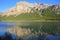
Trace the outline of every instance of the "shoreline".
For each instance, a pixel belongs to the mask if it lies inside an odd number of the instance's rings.
[[[4,21],[5,20],[1,21],[0,22],[60,22],[60,20],[6,20]]]

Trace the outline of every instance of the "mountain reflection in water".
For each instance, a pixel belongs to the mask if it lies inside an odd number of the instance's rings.
[[[8,28],[14,27],[14,24],[13,23],[9,23],[9,22],[0,22],[0,40],[24,40],[24,37],[22,38],[21,37],[18,37],[14,34],[13,33],[6,32],[6,30]],[[39,26],[43,27],[43,26],[46,26],[46,24],[51,24],[51,25],[47,25],[47,26],[52,26],[53,27],[55,24],[56,26],[60,26],[59,24],[60,22],[52,22],[52,23],[49,22],[46,22],[46,23],[45,22],[21,22],[22,24],[19,25],[19,26],[22,26],[22,28],[29,28],[29,27],[31,28],[33,27],[36,28],[37,25],[38,29],[35,29],[35,30],[38,30],[39,29]],[[36,37],[34,36],[32,37],[32,36],[25,38],[26,40],[60,40],[60,36],[53,36],[53,35],[52,36],[50,35],[50,36],[40,36],[38,35],[38,37]],[[20,22],[15,24],[18,25]],[[52,25],[53,25],[53,26]]]

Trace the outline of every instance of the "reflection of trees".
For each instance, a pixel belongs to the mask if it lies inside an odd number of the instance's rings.
[[[57,29],[59,25],[59,23],[47,23],[49,24],[45,23],[41,28],[42,33],[43,32],[47,32],[46,33],[54,35],[58,35],[59,33],[58,30],[60,30],[60,29],[58,29]],[[57,34],[57,33],[58,33],[58,34]]]
[[[35,23],[28,23],[21,25],[20,26],[20,27],[28,29],[28,28],[32,30],[31,31],[32,33],[36,33],[36,34],[41,32],[50,34],[55,35],[59,35],[60,30],[60,26],[59,28],[60,24],[57,22],[51,22],[39,23],[35,22],[37,23],[33,22]]]

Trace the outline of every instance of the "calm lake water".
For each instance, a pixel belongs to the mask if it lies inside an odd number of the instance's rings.
[[[60,21],[55,21],[57,22],[53,21],[14,21],[16,22],[10,21],[2,21],[4,22],[0,22],[0,30],[13,27],[16,26],[18,26],[24,28],[34,28],[35,29],[36,27],[36,31],[38,28],[38,30],[42,27],[44,26],[47,27],[45,26],[49,27],[47,26],[52,27],[60,27]]]
[[[57,29],[60,30],[60,21],[56,21],[56,22],[55,21],[35,21],[33,22],[33,21],[20,21],[21,22],[17,21],[17,22],[14,22],[12,21],[12,22],[7,22],[6,20],[5,22],[0,22],[0,35],[2,35],[5,32],[5,29],[14,27],[14,26],[18,26],[23,28],[29,28],[35,30],[35,31],[39,31],[39,30],[43,32],[44,31],[44,32],[49,32],[45,30],[48,30],[47,27],[49,27],[49,29],[51,29],[51,30],[49,30],[51,32],[52,29],[56,30],[54,29],[56,27]],[[54,31],[54,33],[58,31]],[[41,29],[41,28],[43,28]],[[42,30],[42,29],[44,29]],[[45,28],[45,29],[44,28]]]

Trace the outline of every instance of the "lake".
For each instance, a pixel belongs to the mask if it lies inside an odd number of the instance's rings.
[[[4,33],[6,29],[14,27],[19,27],[29,29],[33,30],[31,29],[33,29],[34,32],[40,32],[38,31],[43,32],[47,32],[48,34],[57,35],[58,34],[59,36],[60,32],[60,21],[1,21],[0,24],[0,34],[3,34]]]
[[[31,28],[32,29],[33,28],[35,30],[40,30],[42,26],[43,27],[51,27],[49,28],[53,27],[57,27],[60,28],[60,21],[4,21],[0,22],[0,29],[4,29],[13,27],[18,26],[24,28]]]

